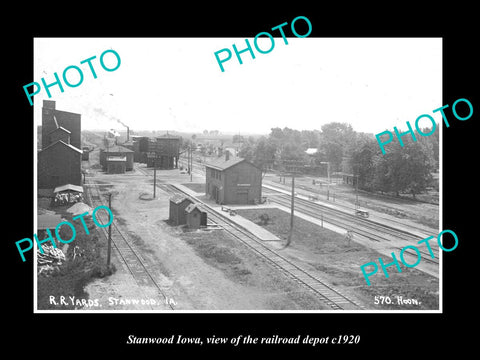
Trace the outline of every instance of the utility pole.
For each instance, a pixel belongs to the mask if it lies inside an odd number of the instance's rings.
[[[192,148],[190,145],[190,167],[189,165],[190,173],[190,182],[192,182],[193,164],[193,159]]]
[[[358,198],[358,179],[359,175],[355,175],[356,187],[356,197],[355,208],[358,209],[360,208],[360,206]]]
[[[290,160],[292,172],[291,173],[292,178],[291,181],[291,199],[290,220],[290,228],[288,237],[287,242],[284,247],[285,248],[289,246],[292,240],[294,227],[294,217],[295,195],[295,163],[294,165],[295,160],[291,161]],[[285,175],[284,178],[285,180]]]
[[[291,243],[291,239],[293,234],[294,222],[294,206],[295,200],[294,202],[295,196],[295,174],[296,173],[292,172],[292,176],[291,193],[291,203],[290,222],[290,229],[288,241],[286,245],[287,246]]]
[[[111,257],[111,231],[112,223],[110,223],[108,230],[108,236],[107,255],[107,267],[110,267]],[[112,194],[110,192],[109,194],[109,209],[111,209],[111,198]]]
[[[158,154],[159,153],[155,152],[154,165],[154,175],[153,194],[153,198],[156,198],[156,174],[157,164]]]

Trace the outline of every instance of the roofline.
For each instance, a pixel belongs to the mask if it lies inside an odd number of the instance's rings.
[[[223,167],[223,168],[207,163],[205,163],[205,166],[211,168],[213,168],[219,170],[225,170],[232,167],[237,165],[243,162],[246,162],[250,164],[260,170],[262,170],[262,169],[253,163],[249,161],[245,160],[247,159],[242,159],[242,160],[226,167]]]
[[[49,134],[53,133],[53,132],[58,130],[59,129],[63,130],[69,133],[70,135],[71,133],[72,132],[67,129],[61,126],[58,126],[58,127],[48,133]]]
[[[81,117],[81,114],[77,113],[75,113],[67,111],[55,109],[51,109],[54,110],[56,112],[70,114],[77,115]]]
[[[51,144],[44,148],[45,149],[40,150],[40,153],[52,147],[58,143],[61,143],[66,146],[80,153],[81,154],[83,154],[83,151],[70,144],[68,144],[61,140],[59,140]]]

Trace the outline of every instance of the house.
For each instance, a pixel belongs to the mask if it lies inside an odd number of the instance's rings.
[[[230,154],[227,150],[225,156],[206,163],[206,193],[219,204],[252,204],[261,200],[262,172],[260,168],[242,158],[236,158],[230,157]]]
[[[177,194],[170,198],[169,216],[169,220],[172,224],[177,225],[182,225],[186,223],[185,210],[189,205],[193,203],[191,199]]]
[[[189,228],[196,229],[200,227],[201,226],[207,226],[207,213],[197,204],[191,203],[193,204],[190,204],[186,207],[185,212],[186,223]]]
[[[82,185],[81,163],[82,151],[74,146],[63,141],[59,140],[38,152],[37,161],[37,168],[38,188],[54,188],[65,184]]]

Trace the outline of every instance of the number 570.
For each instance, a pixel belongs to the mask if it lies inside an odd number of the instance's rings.
[[[375,296],[374,299],[374,303],[375,305],[382,304],[391,304],[391,300],[389,296]]]

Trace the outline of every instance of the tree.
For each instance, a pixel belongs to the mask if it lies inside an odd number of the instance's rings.
[[[340,171],[343,157],[349,155],[347,150],[351,150],[351,145],[355,140],[356,134],[351,125],[347,123],[332,122],[326,124],[321,127],[322,133],[320,134],[319,149],[320,153],[325,157],[325,161],[331,162],[331,171]]]
[[[237,134],[233,136],[232,142],[235,143],[243,143],[245,140],[243,136],[238,134]]]
[[[405,145],[402,148],[398,142],[392,142],[389,147],[385,155],[377,153],[374,159],[374,186],[376,190],[387,192],[394,192],[398,197],[401,192],[410,192],[413,197],[427,188],[432,178],[431,172],[434,167],[432,149],[428,146],[419,142],[415,142],[407,138],[402,139]]]
[[[358,176],[358,189],[371,190],[374,188],[374,181],[375,167],[374,158],[377,152],[376,146],[378,148],[376,141],[372,138],[364,138],[356,143],[356,147],[352,152],[349,160],[353,173],[353,175]]]

